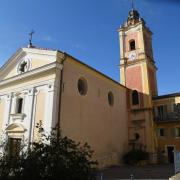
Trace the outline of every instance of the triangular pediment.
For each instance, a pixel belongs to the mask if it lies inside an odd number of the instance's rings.
[[[26,129],[22,124],[16,123],[12,123],[14,124],[10,124],[6,129],[5,128],[6,132],[25,132],[26,130]]]
[[[56,61],[56,55],[57,51],[43,49],[33,48],[21,48],[0,68],[0,81],[2,81],[6,79],[20,75],[22,73],[24,73],[35,69],[46,65],[52,63]]]

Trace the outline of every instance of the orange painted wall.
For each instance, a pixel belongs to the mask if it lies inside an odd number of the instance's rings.
[[[133,90],[137,90],[140,94],[140,105],[142,108],[143,104],[143,91],[142,76],[141,65],[136,65],[138,66],[135,66],[127,68],[126,73],[126,83],[127,87]]]
[[[148,68],[149,77],[150,85],[150,89],[152,96],[155,96],[156,94],[156,87],[155,76],[154,71],[150,68]]]

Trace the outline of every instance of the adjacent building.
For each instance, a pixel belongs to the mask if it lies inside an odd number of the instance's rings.
[[[178,150],[179,152],[180,148],[180,93],[176,93],[174,94],[170,94],[156,97],[155,96],[153,100],[154,108],[154,120],[156,124],[156,132],[158,147],[158,152],[161,156],[159,157],[161,161],[163,161],[173,163],[174,161],[174,151]]]

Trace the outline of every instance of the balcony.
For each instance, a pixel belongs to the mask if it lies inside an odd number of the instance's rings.
[[[154,116],[154,121],[159,122],[168,122],[179,121],[180,123],[180,113],[176,112],[168,112],[170,113],[165,113],[162,115],[163,114]]]

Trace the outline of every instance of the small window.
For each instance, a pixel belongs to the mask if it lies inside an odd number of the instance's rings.
[[[22,113],[23,99],[24,98],[18,98],[17,100],[16,109],[16,113]]]
[[[114,104],[114,97],[112,92],[109,92],[108,95],[108,102],[110,106],[113,106]]]
[[[180,113],[180,103],[176,103],[175,105],[174,103],[174,109],[173,107],[174,111],[174,112],[179,113]]]
[[[139,95],[137,91],[135,90],[133,90],[132,95],[132,105],[138,105],[139,103]]]
[[[167,105],[159,105],[161,106],[157,106],[158,119],[161,120],[166,120],[167,118]]]
[[[86,79],[82,78],[81,77],[78,81],[78,85],[77,83],[79,93],[82,95],[86,95],[87,93],[87,88],[88,90],[87,83]]]
[[[130,51],[132,51],[136,49],[135,42],[135,40],[131,40],[129,43],[130,47]]]
[[[180,137],[180,127],[176,127],[175,130],[175,137]]]
[[[158,133],[158,137],[164,137],[165,135],[165,130],[163,128],[159,128],[157,132]]]
[[[20,73],[24,73],[26,69],[27,65],[27,62],[25,61],[20,64],[20,68],[19,69]]]

